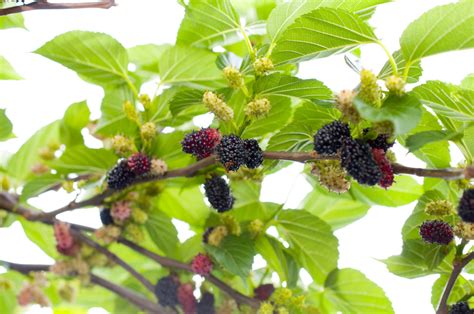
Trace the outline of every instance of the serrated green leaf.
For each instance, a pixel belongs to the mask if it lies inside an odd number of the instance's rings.
[[[168,256],[175,256],[179,242],[177,235],[177,231],[170,218],[162,212],[157,209],[159,208],[153,208],[151,212],[148,213],[148,219],[145,224],[145,227],[149,234],[151,239],[160,250],[164,252]]]
[[[174,46],[167,49],[162,53],[159,65],[159,71],[161,84],[176,85],[185,85],[194,88],[217,88],[227,86],[222,73],[216,66],[215,61],[217,56],[213,53],[207,50],[192,47],[178,46]]]
[[[11,65],[4,57],[0,56],[0,80],[21,80],[22,78],[14,69]]]
[[[338,240],[333,234],[329,225],[317,217],[305,211],[299,210],[285,210],[278,214],[276,221],[285,238],[296,251],[298,255],[296,258],[307,270],[311,275],[314,281],[321,284],[324,282],[328,274],[337,267],[338,251]]]
[[[425,13],[407,27],[400,38],[400,46],[406,61],[412,62],[420,59],[424,57],[453,50],[465,49],[474,47],[474,36],[472,33],[472,25],[474,22],[474,4],[470,1],[462,1],[460,2],[436,7]]]
[[[254,91],[257,95],[257,97],[282,96],[287,97],[291,97],[310,100],[312,101],[321,100],[327,100],[332,98],[332,91],[321,82],[314,79],[309,79],[305,80],[290,76],[282,75],[279,73],[275,73],[270,75],[264,76],[256,80],[254,87]]]
[[[354,269],[347,268],[345,269],[336,269],[330,273],[325,283],[325,288],[323,294],[323,304],[327,302],[340,312],[345,313],[351,313],[355,314],[360,313],[383,314],[394,313],[391,303],[382,288],[370,280],[362,273]]]
[[[117,158],[112,151],[104,149],[93,149],[79,145],[78,146],[68,147],[64,153],[58,159],[51,162],[50,166],[58,172],[63,174],[74,173],[78,174],[85,173],[91,173],[104,174],[114,166]]]
[[[406,83],[416,83],[419,79],[422,74],[422,70],[420,61],[416,61],[411,64],[407,74]],[[406,66],[406,62],[400,50],[396,50],[392,55],[395,61],[399,73],[404,73]],[[378,74],[378,78],[384,80],[388,78],[388,77],[392,75],[393,71],[391,64],[387,61],[382,68]]]
[[[261,254],[268,264],[272,270],[274,270],[278,275],[281,281],[287,281],[288,275],[288,268],[287,261],[284,254],[282,244],[275,239],[267,235],[262,235],[257,238],[255,242],[256,249],[257,253]]]
[[[455,304],[464,297],[473,293],[472,283],[466,280],[462,275],[458,276],[450,293],[447,302],[449,304]],[[431,302],[435,311],[438,308],[439,302],[446,286],[447,282],[449,278],[449,275],[441,275],[434,283],[432,287],[431,294]]]
[[[78,73],[80,77],[89,82],[103,86],[119,85],[125,83],[129,84],[130,80],[128,76],[128,57],[126,49],[116,40],[108,34],[85,31],[70,31],[59,35],[35,51],[36,53],[59,63]]]
[[[353,103],[362,117],[370,121],[375,122],[389,121],[393,123],[395,135],[399,135],[404,134],[416,127],[422,115],[421,105],[419,101],[416,97],[409,95],[405,95],[401,97],[392,95],[388,97],[380,108],[374,107],[366,103],[358,97],[355,98]]]
[[[3,141],[11,138],[14,137],[13,132],[12,134],[13,126],[11,122],[8,118],[6,114],[6,109],[0,109],[0,141]]]
[[[11,15],[0,16],[0,29],[19,28],[25,28],[24,22],[24,18],[22,14],[9,14]]]
[[[416,133],[409,136],[406,140],[406,145],[410,152],[413,152],[418,150],[427,144],[442,141],[446,141],[462,137],[462,133],[450,131],[423,131],[425,132]]]
[[[253,241],[247,236],[243,235],[238,237],[233,235],[229,235],[224,238],[219,247],[215,247],[210,245],[206,245],[206,249],[212,256],[212,257],[228,271],[240,277],[244,280],[248,275],[251,270],[254,254],[255,256],[255,247]]]
[[[325,8],[320,8],[302,16],[295,21],[292,25],[288,27],[281,37],[276,42],[272,54],[272,59],[275,65],[290,63],[299,62],[319,57],[325,57],[334,54],[348,51],[362,44],[373,43],[378,40],[373,31],[365,22],[356,15],[345,10]]]
[[[161,134],[157,138],[151,150],[155,156],[165,161],[170,169],[186,166],[193,162],[193,156],[183,153],[181,145],[181,141],[184,137],[185,133],[183,132],[174,132],[166,134]]]
[[[186,88],[182,88],[178,91],[177,91],[170,101],[169,108],[174,117],[184,110],[192,106],[202,105],[202,100],[204,92],[202,90]],[[207,111],[207,110],[203,105],[202,107]]]

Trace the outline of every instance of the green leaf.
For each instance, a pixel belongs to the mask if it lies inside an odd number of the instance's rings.
[[[421,105],[419,101],[416,97],[409,95],[405,95],[401,97],[391,95],[383,103],[382,107],[378,108],[372,106],[366,103],[357,96],[354,100],[354,104],[362,117],[373,122],[378,122],[389,121],[393,123],[395,135],[400,135],[406,133],[415,127],[416,127],[422,115]]]
[[[261,254],[268,264],[271,269],[275,271],[278,275],[281,281],[288,281],[288,268],[287,261],[284,254],[284,249],[281,243],[275,239],[267,235],[263,235],[259,236],[255,242],[257,253]]]
[[[436,7],[425,13],[407,27],[400,38],[400,46],[406,61],[412,62],[420,59],[424,57],[453,50],[465,49],[474,47],[474,37],[472,34],[472,25],[474,22],[474,4],[470,1],[459,1],[461,2]]]
[[[159,71],[161,84],[178,85],[185,85],[194,88],[217,88],[227,86],[222,73],[215,64],[216,56],[215,54],[207,50],[192,47],[174,46],[167,49],[162,53],[159,65]]]
[[[162,193],[160,193],[157,199],[157,207],[169,216],[186,222],[194,226],[200,226],[204,225],[206,219],[209,214],[209,209],[204,203],[202,194],[198,186],[190,188],[183,188],[185,189],[170,187],[166,188]]]
[[[407,74],[406,83],[416,83],[419,79],[422,74],[422,69],[420,63],[420,61],[416,61],[411,64]],[[406,62],[402,55],[401,51],[398,50],[393,53],[393,57],[397,66],[399,73],[404,73],[406,66]],[[382,80],[386,79],[393,74],[393,70],[391,64],[387,61],[384,65],[379,74],[378,73],[378,78]]]
[[[465,89],[469,90],[474,91],[474,73],[472,73],[468,75],[462,80],[460,87],[463,89]]]
[[[68,145],[77,145],[83,143],[83,138],[81,132],[84,127],[89,123],[90,111],[85,100],[81,102],[72,104],[73,105],[69,106],[64,115],[60,129],[62,142]]]
[[[191,46],[206,48],[211,48],[220,45],[222,46],[243,40],[238,36],[241,29],[239,17],[229,0],[208,0],[204,1],[191,1],[186,7],[185,17],[182,21],[177,38],[177,44]]]
[[[151,239],[161,251],[162,251],[168,256],[174,256],[177,251],[177,247],[179,243],[177,235],[177,231],[170,218],[162,212],[157,209],[158,208],[153,208],[151,212],[148,215],[148,219],[145,224],[145,227],[149,234]]]
[[[21,80],[22,78],[14,69],[11,65],[4,57],[0,56],[0,80]]]
[[[383,3],[390,2],[385,0],[367,0],[363,1],[349,0],[314,0],[310,1],[304,0],[294,0],[289,2],[280,4],[273,10],[268,18],[267,25],[267,30],[268,34],[274,41],[278,40],[287,28],[294,23],[297,18],[321,7],[326,7],[337,8],[364,15],[376,6]]]
[[[420,197],[423,192],[423,188],[410,176],[397,176],[394,183],[390,188],[386,190],[380,187],[375,187],[360,185],[353,181],[350,191],[350,194],[354,196],[356,199],[369,205],[379,205],[391,207],[396,207],[408,204]]]
[[[415,278],[425,276],[436,273],[445,274],[450,274],[452,270],[452,266],[451,262],[454,254],[453,246],[442,246],[435,244],[429,244],[425,243],[421,240],[416,240],[415,239],[405,241],[403,245],[402,255],[392,256],[382,262],[386,264],[389,271],[398,276],[406,278]]]
[[[34,52],[54,61],[58,62],[76,72],[86,81],[103,86],[118,85],[131,82],[128,76],[128,57],[126,49],[116,40],[112,37],[106,34],[86,31],[71,31],[55,37]]]
[[[27,182],[23,187],[22,192],[20,197],[20,201],[24,202],[30,198],[38,195],[49,189],[62,181],[62,179],[57,175],[48,174],[35,178]]]
[[[64,153],[58,159],[51,162],[50,164],[57,172],[66,174],[71,173],[81,174],[82,173],[92,173],[105,174],[115,163],[117,158],[112,151],[104,149],[93,149],[80,145],[78,146],[68,147]]]
[[[13,132],[12,134],[13,126],[11,122],[6,115],[6,109],[0,109],[0,141],[3,141],[11,138],[14,137]]]
[[[129,57],[129,62],[135,65],[137,68],[136,72],[143,71],[153,73],[158,73],[159,65],[159,61],[161,56],[163,52],[172,45],[166,44],[159,45],[153,44],[146,44],[144,45],[140,45],[127,49]]]
[[[307,270],[311,275],[314,281],[321,284],[324,282],[329,272],[337,267],[338,251],[338,240],[332,233],[330,226],[319,218],[301,210],[285,210],[278,215],[276,221],[286,239],[294,249],[296,249],[298,254],[297,259]]]
[[[18,304],[17,297],[16,293],[15,292],[12,288],[8,287],[8,283],[6,283],[2,286],[4,287],[0,287],[0,312],[3,313],[13,313],[17,312],[15,310]],[[4,280],[2,277],[2,281]]]
[[[410,152],[413,152],[418,150],[427,144],[442,141],[446,141],[462,137],[462,133],[450,131],[426,131],[418,133],[409,136],[406,140],[406,145]]]
[[[319,100],[327,100],[332,98],[332,91],[321,82],[314,79],[303,80],[292,76],[282,75],[279,72],[256,79],[254,90],[258,97],[280,96],[292,97],[314,101]]]
[[[206,249],[218,263],[222,265],[226,270],[240,277],[244,280],[248,275],[251,270],[254,254],[255,256],[255,249],[253,241],[247,236],[243,235],[239,237],[233,235],[229,235],[224,238],[219,247],[215,247],[210,245],[206,245]]]
[[[12,15],[0,16],[0,29],[19,28],[25,28],[26,30],[24,23],[24,18],[22,14],[10,14]]]
[[[344,10],[325,8],[320,8],[300,17],[290,26],[287,29],[276,43],[272,53],[272,59],[275,65],[305,61],[313,58],[322,57],[326,57],[332,54],[346,52],[362,44],[373,43],[378,40],[373,31],[365,22],[356,15]]]
[[[186,88],[181,88],[178,92],[177,91],[171,100],[169,106],[171,113],[175,116],[181,112],[192,106],[196,106],[200,105],[205,108],[202,103],[202,100],[204,92],[202,90]]]
[[[327,302],[341,313],[360,313],[383,314],[394,313],[391,303],[382,288],[370,280],[362,273],[354,269],[347,268],[345,269],[337,269],[331,272],[326,281],[323,296],[323,304]]]
[[[185,133],[183,132],[175,132],[166,134],[161,134],[157,138],[151,150],[155,156],[165,161],[170,169],[186,166],[193,162],[193,157],[187,154],[183,153],[181,145],[181,141],[184,137]]]
[[[31,167],[40,161],[38,154],[40,149],[46,146],[50,143],[59,142],[59,130],[61,122],[60,119],[42,128],[38,131],[27,141],[19,149],[9,160],[7,164],[8,173],[12,176],[20,180],[25,180],[31,172]]]
[[[22,217],[19,217],[18,219],[22,226],[25,233],[27,237],[49,256],[55,259],[58,255],[54,238],[53,230],[50,226],[29,221]]]
[[[457,277],[457,278],[448,298],[447,303],[452,304],[456,303],[464,297],[473,293],[472,283],[467,280],[461,275]],[[434,310],[436,310],[449,278],[449,275],[441,275],[434,283],[432,287],[431,300]]]

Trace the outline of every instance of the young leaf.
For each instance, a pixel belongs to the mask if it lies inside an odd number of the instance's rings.
[[[472,24],[474,20],[474,6],[472,1],[459,1],[461,2],[444,5],[437,7],[425,13],[406,28],[400,39],[400,43],[401,49],[406,60],[411,63],[424,57],[453,50],[465,49],[474,47],[474,37],[472,33]]]
[[[12,134],[13,126],[11,122],[6,115],[6,110],[4,109],[0,109],[0,141],[3,141],[11,138],[14,137],[13,132]]]
[[[354,99],[354,103],[361,116],[372,122],[376,122],[391,121],[394,126],[394,131],[395,135],[405,134],[417,125],[422,115],[421,105],[419,101],[416,97],[409,95],[405,95],[401,97],[391,95],[388,97],[380,108],[373,107],[357,97]]]
[[[331,304],[334,308],[343,313],[361,313],[384,314],[394,313],[391,303],[382,288],[377,285],[360,272],[354,269],[346,268],[344,269],[336,269],[330,273],[325,283],[325,287],[323,295],[323,304],[327,302]]]
[[[299,62],[319,57],[326,57],[333,54],[345,52],[350,50],[362,44],[373,43],[378,40],[371,27],[356,15],[344,10],[325,8],[320,8],[300,17],[290,26],[287,29],[276,43],[272,53],[272,59],[275,65],[290,63]]]
[[[36,53],[59,63],[78,73],[80,77],[89,82],[103,86],[117,85],[125,83],[131,84],[128,75],[128,57],[126,49],[117,41],[107,34],[85,31],[71,31],[66,33],[59,35],[35,51]]]
[[[316,282],[322,284],[325,280],[328,274],[337,267],[338,251],[338,240],[333,234],[329,225],[317,217],[301,210],[284,210],[278,216],[276,221],[285,238],[297,252],[297,258],[301,264],[306,268]]]
[[[4,57],[0,56],[0,80],[21,80],[22,78],[14,69],[11,65]]]
[[[233,235],[229,235],[224,238],[219,247],[215,247],[210,245],[206,245],[206,249],[216,260],[220,264],[228,271],[240,277],[244,280],[248,275],[251,269],[254,255],[255,255],[255,251],[254,242],[247,236],[243,235],[238,237]]]

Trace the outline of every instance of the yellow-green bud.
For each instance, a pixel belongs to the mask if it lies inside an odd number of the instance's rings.
[[[257,75],[261,75],[265,74],[270,71],[273,70],[274,66],[271,60],[272,59],[270,59],[266,57],[262,57],[257,59],[256,60],[253,64],[254,69]]]
[[[236,218],[231,215],[227,213],[223,213],[225,214],[221,214],[220,219],[221,217],[221,221],[230,233],[233,235],[239,236],[241,233],[241,228],[239,223]]]
[[[80,251],[80,255],[83,257],[88,257],[95,253],[95,250],[91,247],[87,245],[82,245]]]
[[[74,187],[74,182],[69,180],[62,182],[62,187],[66,192],[71,193],[75,190]]]
[[[135,242],[139,243],[143,241],[144,239],[144,233],[140,226],[136,224],[128,224],[125,228],[125,233],[126,237],[130,239]]]
[[[257,236],[263,231],[264,223],[259,219],[254,219],[256,220],[252,220],[249,224],[249,232],[251,233],[252,237],[256,237]]]
[[[101,240],[106,244],[112,243],[118,239],[121,233],[121,229],[119,227],[112,225],[108,225],[96,230],[95,235],[97,239]]]
[[[76,295],[76,290],[72,285],[68,284],[64,284],[59,287],[58,292],[60,297],[67,302],[72,303],[74,302]]]
[[[360,121],[360,116],[357,110],[353,104],[353,100],[357,93],[352,90],[342,90],[336,97],[336,106],[338,110],[342,113],[342,116],[345,121],[349,121],[356,124]]]
[[[286,288],[277,288],[272,295],[272,299],[276,305],[286,305],[290,303],[291,301],[292,295],[292,291]]]
[[[346,179],[347,174],[345,170],[341,166],[339,160],[317,160],[313,165],[311,172],[314,175],[318,176],[321,185],[326,187],[330,191],[338,193],[343,193],[349,190],[351,185],[350,181]]]
[[[283,307],[279,307],[277,310],[277,313],[280,314],[288,314],[290,313],[287,308]]]
[[[228,66],[223,69],[223,71],[224,75],[227,80],[230,87],[235,88],[240,88],[244,83],[243,75],[236,68],[232,66]]]
[[[218,95],[210,91],[206,91],[203,96],[202,100],[204,104],[210,112],[214,113],[217,118],[225,122],[227,122],[233,119],[234,115],[232,108],[227,105]]]
[[[53,152],[58,150],[60,148],[60,144],[58,142],[54,141],[49,143],[48,142],[48,147],[52,152],[53,150]]]
[[[104,254],[96,253],[87,258],[87,260],[88,264],[93,267],[102,267],[108,264],[108,259]]]
[[[152,122],[148,122],[144,124],[143,124],[140,129],[141,136],[145,141],[149,141],[154,139],[156,137],[157,131],[156,125]]]
[[[54,151],[50,150],[48,147],[44,147],[39,150],[39,157],[44,160],[53,160],[55,157]]]
[[[393,75],[389,77],[386,79],[385,84],[388,90],[392,93],[399,96],[402,96],[405,92],[404,87],[405,89],[405,82],[402,78],[398,76]]]
[[[0,291],[2,291],[9,290],[13,288],[13,283],[9,280],[4,278],[0,278]]]
[[[374,73],[367,69],[363,69],[360,73],[360,91],[358,96],[363,100],[369,104],[373,105],[380,108],[381,102],[381,90],[377,83],[377,77]]]
[[[453,229],[455,235],[460,238],[467,240],[474,240],[474,223],[459,221]]]
[[[130,154],[136,151],[136,148],[134,143],[133,140],[132,140],[121,135],[117,135],[112,138],[112,147],[118,155],[125,155]]]
[[[1,182],[1,189],[4,191],[8,191],[10,188],[10,182],[7,176],[3,176]]]
[[[149,110],[151,106],[151,100],[148,94],[140,94],[138,98],[138,100],[143,106],[145,110]]]
[[[228,232],[227,228],[224,226],[217,226],[219,227],[215,227],[209,235],[208,238],[208,244],[211,245],[215,246],[219,246],[222,240],[227,236]]]
[[[138,114],[135,107],[129,100],[125,101],[123,105],[123,109],[127,118],[130,120],[138,123],[139,120],[138,115]]]
[[[245,109],[245,114],[251,118],[256,119],[258,119],[264,117],[268,114],[271,109],[271,105],[270,101],[266,98],[262,98],[260,99],[255,99],[247,104],[246,108]]]
[[[296,308],[298,309],[302,309],[304,307],[305,303],[305,296],[303,295],[299,295],[301,296],[295,296],[291,298],[291,305]]]
[[[258,310],[257,314],[273,314],[274,310],[274,308],[272,304],[268,302],[262,302]]]
[[[142,210],[138,208],[134,207],[132,210],[131,216],[133,221],[139,224],[143,224],[148,220],[148,216],[147,213]]]
[[[167,172],[168,168],[166,163],[164,160],[158,159],[152,159],[151,164],[151,173],[155,175],[163,175]]]
[[[455,209],[452,203],[446,200],[433,200],[435,201],[431,201],[426,205],[425,209],[425,213],[429,215],[438,216],[444,216],[449,215],[455,213]]]

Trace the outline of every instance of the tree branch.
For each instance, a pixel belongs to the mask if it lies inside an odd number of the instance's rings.
[[[74,9],[93,8],[108,9],[116,5],[114,0],[102,0],[104,1],[92,2],[66,3],[50,3],[46,1],[39,1],[24,5],[19,5],[7,8],[0,9],[0,16],[30,11],[36,10],[65,9]]]
[[[145,310],[150,313],[157,314],[162,314],[167,313],[157,304],[156,304],[142,296],[128,289],[124,288],[94,274],[90,274],[91,282],[104,288],[118,295],[134,304],[141,309]],[[44,271],[49,271],[50,265],[24,264],[20,264],[8,262],[3,262],[4,265],[10,269],[17,271],[24,274],[27,274],[31,272]]]
[[[442,296],[440,300],[438,308],[436,314],[448,314],[448,308],[447,303],[448,299],[458,277],[461,273],[464,267],[471,262],[474,258],[474,252],[472,252],[460,260],[455,260],[453,263],[453,269],[447,283]]]

